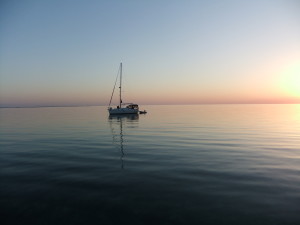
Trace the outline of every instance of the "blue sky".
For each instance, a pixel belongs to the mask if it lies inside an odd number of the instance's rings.
[[[261,103],[265,102],[276,103],[300,102],[300,94],[294,84],[300,81],[300,1],[292,0],[232,1],[139,1],[135,0],[119,1],[47,0],[41,1],[34,0],[20,1],[1,1],[0,14],[0,106],[72,105],[99,105],[108,103],[120,61],[124,63],[124,101],[135,101],[142,104],[223,103]]]

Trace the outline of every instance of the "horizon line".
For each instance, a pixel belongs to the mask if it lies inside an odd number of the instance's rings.
[[[162,105],[160,106],[167,105],[211,105],[295,105],[300,104],[300,101],[299,103],[293,102],[295,103],[272,103],[268,102],[260,103],[246,103],[240,102],[242,103],[191,103],[185,104],[181,103],[175,104],[177,103],[172,103],[152,104],[137,104],[140,105]],[[99,105],[93,104],[89,105],[83,104],[80,104],[76,105],[43,105],[15,106],[0,106],[0,109],[11,108],[50,108],[69,107],[87,107],[106,106],[108,105],[100,104]]]

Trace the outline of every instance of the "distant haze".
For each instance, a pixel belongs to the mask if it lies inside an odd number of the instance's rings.
[[[123,101],[144,104],[205,104],[228,103],[300,103],[300,2],[295,0],[213,1],[200,1],[196,0],[182,1],[173,0],[159,1],[118,0],[108,1],[80,0],[76,1],[67,0],[31,1],[0,1],[0,107],[31,106],[47,106],[108,105],[120,62],[123,62]],[[115,97],[114,104],[118,101]]]

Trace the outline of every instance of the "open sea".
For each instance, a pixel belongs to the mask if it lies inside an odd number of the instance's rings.
[[[149,114],[132,116],[119,116],[109,117],[106,107],[62,107],[28,108],[0,108],[0,223],[16,225],[99,224],[103,225],[186,224],[271,225],[300,224],[300,105],[198,105],[144,106]]]

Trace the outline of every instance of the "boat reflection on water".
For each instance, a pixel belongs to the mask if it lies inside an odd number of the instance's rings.
[[[109,124],[111,129],[113,145],[117,147],[119,149],[120,153],[121,168],[124,169],[124,162],[125,150],[124,137],[127,135],[123,133],[125,132],[127,128],[130,129],[135,128],[138,126],[139,114],[125,114],[121,115],[109,115]]]
[[[118,114],[114,115],[109,115],[109,120],[112,121],[122,121],[120,120],[127,121],[135,121],[139,119],[139,114]]]

